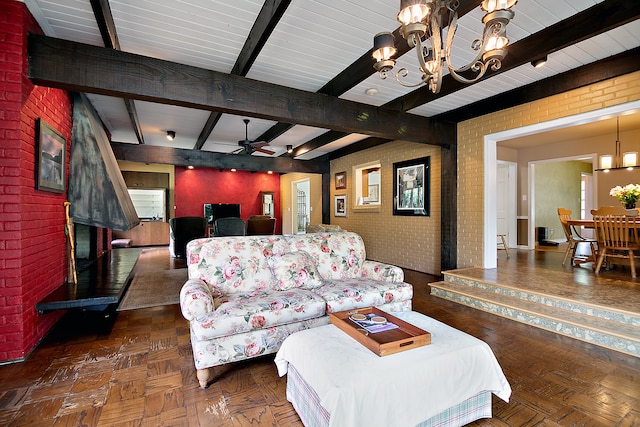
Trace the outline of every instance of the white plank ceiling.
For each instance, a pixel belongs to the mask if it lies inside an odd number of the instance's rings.
[[[374,35],[381,31],[392,31],[399,26],[396,18],[399,2],[395,0],[293,0],[245,77],[308,91],[315,92],[370,49]],[[109,0],[121,49],[129,52],[227,73],[231,71],[264,2],[257,0]],[[411,110],[413,114],[430,117],[610,56],[640,46],[640,21],[633,22],[551,54],[545,67],[538,69],[526,64]],[[181,107],[135,101],[145,144],[192,149],[210,113]],[[89,0],[24,0],[46,35],[99,46],[103,44]],[[603,0],[520,0],[514,8],[515,16],[507,30],[511,43],[515,42],[594,5]],[[90,95],[91,100],[112,135],[113,142],[138,143],[123,100],[106,96]],[[378,106],[408,93],[411,89],[401,86],[392,78],[382,80],[374,74],[343,94],[340,98]],[[225,153],[234,152],[245,135],[244,117],[223,114],[202,149]],[[453,65],[461,66],[474,56],[468,45],[482,32],[482,12],[479,8],[460,18],[453,55]],[[269,143],[279,156],[287,145],[297,146],[329,130],[297,125]],[[364,139],[366,135],[354,134],[298,157],[310,159]],[[251,118],[247,134],[252,141],[274,125],[273,121]],[[398,65],[416,70],[415,52],[411,51],[398,60]],[[165,138],[166,130],[174,130],[178,137],[171,143]],[[374,96],[365,94],[370,87],[378,91]]]

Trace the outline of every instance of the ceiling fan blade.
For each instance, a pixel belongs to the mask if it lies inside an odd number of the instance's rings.
[[[245,147],[241,148],[235,150],[230,153],[232,154],[239,154],[245,151]]]
[[[257,151],[262,152],[262,153],[271,155],[275,154],[275,151],[273,151],[258,147],[254,147],[255,151]]]
[[[255,148],[258,148],[263,147],[269,145],[269,142],[265,141],[256,141],[254,142],[250,142],[250,145]]]

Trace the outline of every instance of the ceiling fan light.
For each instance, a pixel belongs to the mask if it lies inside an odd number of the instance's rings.
[[[424,22],[429,14],[430,10],[426,0],[401,0],[400,5],[400,10],[397,16],[397,20],[404,26]]]
[[[166,133],[166,136],[167,140],[172,141],[175,139],[176,133],[176,132],[172,130],[168,130]]]
[[[633,168],[634,167],[638,165],[637,161],[638,157],[638,152],[625,152],[623,155],[623,167]]]
[[[293,149],[292,145],[287,145],[286,148],[287,153],[291,154],[293,150]]]

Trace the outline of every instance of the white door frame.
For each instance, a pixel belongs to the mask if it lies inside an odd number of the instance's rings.
[[[507,247],[512,248],[517,247],[517,162],[497,161],[496,167],[499,165],[507,166],[508,170],[507,195],[506,193],[507,201],[507,226],[508,236]]]
[[[499,141],[583,124],[609,118],[627,111],[640,109],[640,100],[598,110],[561,118],[545,122],[513,129],[484,136],[484,195],[485,195],[483,232],[484,238],[483,268],[489,269],[497,267],[497,259],[495,255],[497,249],[495,236],[497,227],[496,225],[497,209],[495,193],[496,184],[497,152],[496,145]],[[528,201],[529,222],[535,221],[532,217],[531,196]],[[534,236],[529,235],[529,243]],[[597,184],[594,180],[594,185],[597,189]],[[528,191],[531,195],[531,186]]]
[[[297,192],[298,184],[306,182],[310,184],[310,178],[302,178],[304,179],[295,180],[291,182],[291,201],[290,212],[291,216],[290,219],[291,223],[291,227],[290,234],[297,234],[297,207]],[[310,197],[310,194],[307,194],[307,201]]]

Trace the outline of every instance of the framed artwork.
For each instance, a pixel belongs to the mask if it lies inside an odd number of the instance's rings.
[[[371,203],[375,203],[379,202],[379,184],[368,185],[368,194],[367,201]]]
[[[335,174],[335,189],[346,189],[347,185],[346,178],[346,172],[340,172]]]
[[[430,156],[417,159],[395,163],[393,165],[394,170],[393,181],[393,215],[418,216],[430,216]]]
[[[61,134],[40,118],[37,122],[37,149],[36,188],[40,190],[62,193],[65,191],[66,140]]]
[[[336,195],[335,198],[334,216],[339,217],[346,217],[347,215],[347,195]]]

